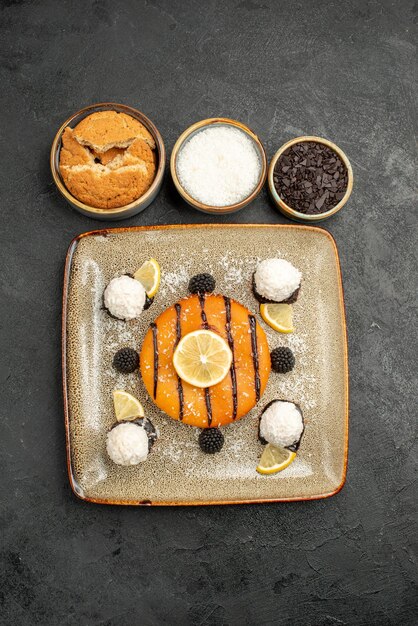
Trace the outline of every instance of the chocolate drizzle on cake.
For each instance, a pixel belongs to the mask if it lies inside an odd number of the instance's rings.
[[[238,401],[237,390],[237,384],[235,364],[234,341],[232,336],[231,327],[231,301],[229,297],[225,296],[224,297],[226,316],[226,328],[228,343],[232,353],[232,361],[230,370],[232,387],[233,408],[233,412],[232,417],[235,421],[237,414]]]
[[[210,392],[210,388],[204,388],[205,396],[205,402],[207,411],[208,425],[210,428],[212,421],[212,410]],[[199,294],[199,301],[201,309],[201,313],[202,325],[205,330],[209,329],[209,325],[204,307],[205,307],[205,294]]]
[[[204,329],[209,329],[209,325],[207,319],[206,313],[204,309],[205,305],[205,294],[199,294],[199,301],[201,309],[201,314],[202,324]]]
[[[177,346],[181,338],[181,323],[180,318],[181,310],[181,306],[178,302],[173,306],[175,307],[176,315],[176,336],[175,347]]]
[[[210,427],[212,423],[212,408],[211,403],[210,392],[209,388],[204,388],[205,394],[205,400],[207,412],[208,422],[208,426]]]
[[[255,387],[256,401],[258,402],[260,398],[261,387],[259,369],[258,348],[257,344],[256,325],[257,324],[256,319],[253,315],[249,315],[249,323],[251,335],[251,341],[252,355],[254,370]]]
[[[177,387],[179,399],[179,420],[182,421],[184,416],[184,398],[183,387],[181,378],[177,374]],[[181,313],[181,305],[178,303],[175,304],[176,316],[176,338],[174,348],[177,346],[181,338],[181,321],[180,317]]]
[[[153,322],[150,326],[152,330],[153,339],[154,361],[154,368],[153,391],[153,396],[155,400],[157,394],[158,378],[158,363],[159,359],[158,344],[158,338],[157,333],[158,335],[157,325]]]

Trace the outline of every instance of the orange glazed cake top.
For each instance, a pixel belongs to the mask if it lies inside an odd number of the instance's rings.
[[[150,327],[143,341],[140,357],[140,368],[144,384],[150,396],[158,407],[174,419],[201,428],[216,427],[228,424],[239,419],[248,413],[256,404],[264,392],[270,373],[270,355],[266,335],[253,314],[245,307],[227,296],[207,295],[193,295],[181,300],[164,311]],[[189,384],[179,378],[173,364],[173,353],[178,343],[183,336],[202,327],[217,333],[228,343],[233,355],[233,359],[229,373],[219,384],[203,389]]]

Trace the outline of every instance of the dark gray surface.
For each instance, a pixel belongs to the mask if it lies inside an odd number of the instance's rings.
[[[16,2],[2,0],[1,5],[1,254],[1,482],[2,562],[0,588],[3,624],[148,626],[164,624],[317,626],[417,624],[417,578],[416,439],[417,398],[416,317],[417,215],[413,196],[414,168],[414,12],[411,1],[290,2],[263,0],[224,2]],[[301,134],[319,134],[337,142],[349,154],[355,173],[355,189],[347,208],[324,226],[337,238],[345,284],[351,367],[351,424],[348,480],[342,492],[330,500],[277,505],[166,509],[105,508],[80,502],[71,494],[66,475],[60,368],[60,299],[64,254],[73,235],[102,225],[72,212],[53,188],[47,158],[55,130],[68,115],[90,103],[105,100],[124,102],[143,110],[159,126],[169,153],[178,134],[194,121],[216,115],[231,116],[249,124],[265,142],[269,158],[284,141]],[[162,192],[152,207],[122,225],[216,221],[188,209],[173,190],[168,174]],[[232,222],[284,222],[264,192],[252,206],[225,220]]]

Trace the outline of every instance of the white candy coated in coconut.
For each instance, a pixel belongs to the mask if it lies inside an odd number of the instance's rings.
[[[128,320],[137,318],[142,313],[146,299],[146,293],[144,287],[138,280],[134,279],[126,275],[112,279],[106,288],[104,294],[104,302],[105,306],[112,315],[120,319]]]
[[[273,258],[260,262],[254,276],[255,284],[258,294],[265,298],[276,302],[280,302],[289,298],[300,285],[302,273],[289,262],[283,259]]]
[[[262,415],[260,423],[260,435],[268,442],[279,447],[286,447],[298,442],[303,431],[303,422],[301,413],[295,404],[291,402],[279,401],[275,401],[266,409]]]
[[[106,446],[107,452],[112,461],[119,465],[128,466],[134,465],[146,461],[148,454],[148,437],[146,432],[143,427],[133,423],[121,423],[113,428],[108,434]]]

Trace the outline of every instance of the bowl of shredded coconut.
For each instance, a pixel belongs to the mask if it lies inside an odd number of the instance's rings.
[[[255,199],[263,187],[267,173],[267,162],[265,150],[259,138],[244,124],[228,118],[211,118],[193,124],[180,135],[172,151],[170,164],[172,177],[177,190],[186,202],[201,211],[214,214],[235,212],[241,209]]]

